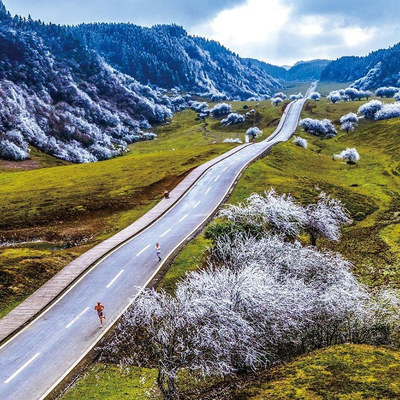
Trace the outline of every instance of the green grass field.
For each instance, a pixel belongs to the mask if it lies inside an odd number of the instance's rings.
[[[391,400],[400,398],[400,352],[384,348],[369,346],[342,345],[328,348],[298,359],[281,368],[261,374],[255,382],[247,385],[246,389],[238,390],[231,397],[238,400],[364,400]]]
[[[74,165],[43,154],[36,150],[32,149],[32,159],[24,162],[0,162],[0,236],[2,241],[26,243],[0,248],[0,317],[4,315],[72,260],[91,247],[132,223],[146,212],[160,200],[166,187],[172,189],[195,167],[231,149],[233,145],[221,142],[226,138],[240,137],[243,141],[246,129],[256,123],[264,132],[262,139],[271,133],[279,121],[284,106],[272,107],[269,102],[232,102],[233,109],[243,113],[254,108],[256,113],[244,123],[229,127],[222,127],[219,119],[208,118],[204,122],[196,120],[197,113],[189,110],[176,114],[170,123],[156,128],[158,138],[153,141],[137,143],[129,146],[130,151],[124,156],[97,163]],[[245,104],[250,108],[244,109]]]

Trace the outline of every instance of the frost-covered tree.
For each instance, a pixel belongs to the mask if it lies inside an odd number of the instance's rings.
[[[358,118],[356,114],[351,112],[345,115],[340,118],[341,128],[341,130],[345,130],[348,134],[350,131],[354,131],[355,128],[358,124]]]
[[[382,98],[382,97],[386,97],[389,98],[394,96],[400,89],[398,87],[394,87],[390,86],[388,87],[382,87],[378,88],[375,92],[376,95]]]
[[[317,101],[319,101],[321,97],[320,93],[316,92],[314,92],[310,95],[310,99]]]
[[[300,120],[299,125],[307,132],[317,136],[321,136],[332,137],[336,135],[337,133],[331,121],[327,119],[320,120],[308,118]]]
[[[398,102],[397,102],[393,104],[384,104],[380,110],[376,112],[375,116],[375,120],[383,120],[395,118],[399,118],[400,116],[400,103]]]
[[[370,97],[372,97],[372,92],[369,90],[365,90],[367,91],[364,91],[366,99],[369,100]]]
[[[398,91],[394,96],[395,100],[399,102],[400,102],[400,91]]]
[[[334,157],[336,159],[340,159],[342,160],[347,159],[348,164],[355,164],[360,160],[360,156],[356,149],[354,148],[347,148],[347,149],[338,154],[334,154],[333,158]]]
[[[372,100],[367,103],[359,107],[358,112],[358,114],[362,115],[366,118],[371,119],[375,119],[375,115],[378,111],[382,109],[383,105],[382,101],[376,100]]]
[[[211,110],[211,115],[215,118],[226,115],[230,113],[232,109],[232,107],[230,104],[224,103],[219,103],[221,104],[216,104]]]
[[[294,100],[302,99],[303,97],[302,93],[298,93],[297,95],[295,94],[290,95],[289,99],[293,101]]]
[[[271,99],[271,103],[273,106],[277,106],[279,104],[283,102],[282,98],[278,97],[275,97]]]
[[[308,205],[305,209],[307,217],[307,220],[304,226],[305,231],[310,235],[311,244],[315,246],[318,238],[322,237],[332,241],[338,241],[341,236],[341,228],[346,225],[350,224],[352,221],[348,212],[343,205],[338,199],[331,198],[324,193],[320,193],[319,200],[317,203]]]
[[[279,98],[283,101],[287,99],[287,94],[286,96],[283,92],[279,92],[279,93],[274,94],[273,98]]]
[[[339,91],[331,91],[327,98],[334,104],[342,99],[342,97]]]
[[[308,146],[307,140],[303,138],[299,137],[295,137],[293,141],[296,145],[303,148],[307,148]]]
[[[202,112],[208,108],[208,104],[205,102],[204,102],[193,101],[189,102],[189,105],[192,110],[198,112],[198,113]]]
[[[261,135],[262,135],[263,131],[261,130],[257,127],[251,127],[246,131],[246,135],[253,137],[251,138],[256,138]]]
[[[242,115],[238,113],[230,113],[225,119],[221,120],[221,124],[227,126],[228,126],[245,122],[245,117]]]
[[[237,205],[229,205],[220,212],[220,215],[235,224],[238,224],[253,232],[261,232],[268,230],[276,234],[279,234],[289,238],[293,238],[297,237],[305,220],[305,216],[303,208],[295,202],[293,198],[289,195],[278,195],[272,188],[269,192],[265,192],[264,196],[258,194],[254,194],[247,198],[245,203]]]

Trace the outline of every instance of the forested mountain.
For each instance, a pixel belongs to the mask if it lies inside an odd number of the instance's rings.
[[[305,81],[314,80],[314,79],[319,80],[322,72],[330,62],[329,60],[319,59],[308,61],[301,61],[297,63],[288,70],[288,74],[287,79],[292,81],[299,80]]]
[[[330,61],[328,60],[321,60],[301,61],[297,63],[293,66],[288,69],[263,62],[258,60],[252,59],[246,59],[249,64],[262,70],[268,74],[282,82],[289,81],[305,81],[316,80],[320,79],[321,74]]]
[[[149,83],[166,88],[177,88],[205,96],[225,96],[232,99],[245,99],[269,94],[280,87],[279,83],[262,70],[249,67],[247,62],[217,42],[198,37],[191,36],[181,27],[174,25],[158,25],[151,28],[146,28],[130,24],[102,24],[84,24],[74,28],[74,34],[83,43],[100,54],[107,62],[120,71],[133,77],[143,84]]]
[[[28,157],[28,144],[34,146],[47,153],[63,159],[75,162],[87,162],[110,158],[124,151],[127,143],[152,136],[143,133],[141,129],[150,128],[150,124],[162,122],[175,111],[171,101],[149,87],[140,84],[132,78],[118,72],[105,63],[96,53],[88,49],[74,36],[71,28],[45,24],[10,16],[0,2],[0,154],[2,158],[20,160]]]
[[[400,86],[400,43],[390,48],[376,51],[364,57],[342,57],[330,63],[323,72],[321,76],[321,80],[333,80],[343,82],[355,81],[353,86],[359,89],[373,89],[382,86]]]
[[[127,143],[155,137],[149,130],[152,124],[161,123],[174,112],[186,106],[188,99],[177,94],[179,90],[221,98],[246,99],[250,97],[261,98],[280,88],[280,84],[261,70],[249,67],[245,61],[216,42],[189,36],[182,28],[175,26],[156,26],[152,28],[143,28],[129,24],[96,24],[76,26],[59,26],[10,15],[0,1],[0,158],[22,160],[29,157],[29,146],[33,146],[51,155],[74,162],[88,162],[106,159],[122,153],[126,149]]]

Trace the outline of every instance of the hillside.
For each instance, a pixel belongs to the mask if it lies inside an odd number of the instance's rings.
[[[281,85],[260,68],[250,68],[246,61],[217,42],[199,37],[191,36],[181,27],[174,25],[158,25],[151,28],[146,28],[130,24],[83,24],[73,29],[73,34],[89,47],[97,52],[108,62],[120,71],[133,77],[144,84],[148,83],[169,89],[174,88],[209,97],[215,95],[228,98],[245,100],[251,97],[257,97],[270,94]]]
[[[321,74],[321,81],[336,81],[343,82],[354,81],[353,86],[359,89],[374,89],[381,86],[400,86],[400,43],[392,47],[373,52],[364,57],[342,57],[330,63]]]
[[[55,157],[77,163],[105,160],[124,153],[128,144],[142,139],[154,139],[153,126],[164,122],[177,111],[188,106],[188,97],[177,94],[181,90],[203,95],[237,99],[253,97],[260,98],[270,94],[281,85],[262,71],[250,68],[239,57],[216,42],[188,36],[184,30],[176,26],[159,26],[149,29],[127,24],[97,24],[75,27],[54,25],[10,15],[0,0],[0,95],[3,100],[0,105],[0,158],[11,160],[24,160],[30,158],[30,152],[38,150]]]

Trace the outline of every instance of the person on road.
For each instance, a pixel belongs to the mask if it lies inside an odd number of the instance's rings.
[[[103,319],[105,319],[104,312],[103,313],[104,307],[105,306],[100,303],[102,302],[97,302],[97,303],[94,308],[95,312],[96,310],[100,321],[100,328],[102,327],[103,323]]]
[[[156,243],[155,250],[157,256],[160,262],[161,260],[161,255],[160,257],[161,252],[161,248],[159,244],[160,243]]]

